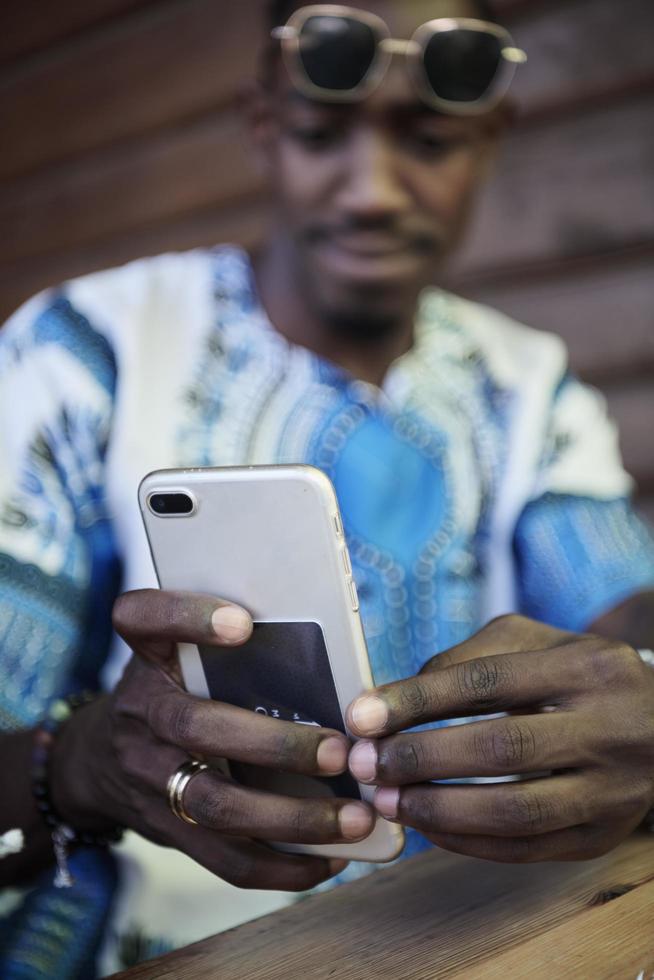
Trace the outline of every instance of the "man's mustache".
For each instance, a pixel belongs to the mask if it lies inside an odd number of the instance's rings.
[[[357,234],[375,233],[396,242],[399,248],[405,248],[421,254],[430,254],[440,252],[445,244],[445,232],[419,226],[415,223],[395,220],[391,217],[381,217],[375,218],[350,218],[314,223],[306,226],[300,234],[305,244],[313,245],[340,238],[346,239]]]

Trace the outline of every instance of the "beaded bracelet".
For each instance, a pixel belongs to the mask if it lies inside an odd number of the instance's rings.
[[[69,848],[77,844],[104,846],[119,841],[123,835],[123,829],[118,827],[99,833],[75,830],[61,818],[52,803],[49,785],[49,767],[52,749],[58,731],[75,710],[95,700],[95,695],[86,691],[53,701],[46,716],[35,730],[31,775],[33,792],[37,807],[50,831],[57,865],[54,881],[55,888],[70,887],[75,883],[68,864]]]

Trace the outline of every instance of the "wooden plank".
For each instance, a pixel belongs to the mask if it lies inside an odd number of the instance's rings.
[[[216,980],[281,980],[306,976],[316,980],[340,977],[355,980],[396,980],[400,977],[423,980],[465,975],[477,977],[476,968],[492,954],[499,954],[576,918],[587,910],[600,893],[651,881],[654,876],[654,851],[650,835],[636,835],[618,849],[592,862],[508,865],[480,861],[436,851],[380,871],[359,882],[310,899],[116,976],[116,980]],[[529,964],[512,976],[529,976]],[[598,946],[607,940],[600,934]]]
[[[650,882],[600,907],[576,916],[570,921],[507,952],[477,965],[475,972],[476,980],[504,980],[508,978],[528,975],[531,980],[549,980],[553,977],[560,978],[591,977],[595,980],[613,980],[617,977],[654,977],[654,947],[652,943],[652,911],[654,907],[654,883]],[[452,977],[468,980],[470,974],[456,972]]]
[[[53,51],[37,61],[7,73],[0,80],[0,130],[3,134],[4,151],[0,159],[0,178],[23,173],[121,139],[129,138],[213,109],[231,98],[245,77],[249,79],[261,32],[260,0],[248,0],[247,5],[237,5],[228,0],[171,0],[165,3],[152,4],[128,18],[118,20],[103,31],[89,34],[80,45]]]
[[[632,241],[654,241],[654,128],[651,124],[654,113],[654,95],[646,94],[625,106],[601,108],[578,117],[554,121],[536,129],[515,132],[504,142],[494,175],[483,194],[467,244],[453,266],[453,275],[492,270],[555,256],[562,257],[618,248]]]
[[[39,175],[12,182],[0,196],[0,227],[4,228],[0,248],[0,264],[44,254],[54,254],[119,233],[172,219],[181,214],[233,204],[237,199],[260,189],[260,181],[251,162],[246,133],[239,116],[232,112],[205,115],[179,128],[172,135],[164,132],[136,142],[127,148],[105,151]]]
[[[65,4],[54,4],[49,0],[12,0],[4,4],[2,18],[2,30],[0,34],[0,66],[8,61],[54,44],[83,30],[143,5],[151,0],[84,0],[66,0]]]
[[[234,208],[202,209],[197,212],[188,213],[173,221],[158,223],[91,243],[81,248],[23,262],[7,264],[0,274],[0,323],[24,301],[43,288],[61,283],[69,278],[112,267],[144,256],[230,242],[250,248],[260,241],[266,213],[266,203],[255,198],[250,202]]]
[[[528,53],[528,62],[519,68],[511,94],[527,116],[542,112],[546,107],[573,99],[599,99],[601,95],[622,87],[628,79],[651,77],[653,72],[651,38],[654,34],[654,5],[648,0],[576,0],[558,4],[554,12],[551,3],[540,5],[528,2],[522,11],[514,10],[513,18],[509,17],[509,26],[517,43]]]
[[[531,13],[535,8],[536,10],[545,5],[553,9],[558,13],[559,8],[570,2],[570,0],[492,0],[492,11],[496,17],[506,24],[513,22],[516,17],[520,17],[525,13]]]
[[[648,370],[654,377],[654,277],[651,272],[654,252],[622,258],[609,255],[568,271],[563,261],[552,275],[538,277],[534,270],[517,270],[496,282],[462,283],[462,292],[469,297],[499,309],[523,323],[560,334],[568,345],[572,369],[594,383],[608,383],[627,376],[638,377]]]

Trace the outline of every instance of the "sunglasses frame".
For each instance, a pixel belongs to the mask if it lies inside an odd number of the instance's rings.
[[[418,95],[430,107],[445,113],[459,115],[478,115],[496,106],[508,91],[518,64],[528,60],[525,52],[517,48],[510,33],[499,25],[475,18],[442,18],[429,21],[419,26],[409,40],[392,38],[387,24],[377,15],[367,11],[345,6],[327,4],[304,6],[293,12],[286,25],[272,30],[271,37],[281,42],[282,57],[292,82],[300,92],[315,100],[339,103],[351,103],[363,100],[380,85],[390,66],[393,55],[405,55],[408,59],[407,70]],[[376,53],[362,81],[351,89],[330,89],[315,85],[309,77],[302,63],[300,47],[301,32],[306,22],[315,17],[330,17],[353,20],[370,28],[376,42]],[[462,29],[492,35],[502,43],[501,58],[497,71],[484,95],[475,101],[465,102],[445,99],[435,93],[429,81],[424,63],[424,54],[427,44],[435,34],[451,32]]]

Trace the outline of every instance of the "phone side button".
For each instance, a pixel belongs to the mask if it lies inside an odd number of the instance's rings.
[[[357,591],[355,583],[353,579],[349,577],[348,582],[348,586],[350,594],[351,602],[353,611],[356,612],[359,610],[359,600]]]
[[[341,553],[346,575],[349,577],[352,575],[352,569],[347,548],[344,548]]]
[[[335,531],[338,537],[343,537],[343,528],[340,516],[338,512],[334,512],[333,516]]]

